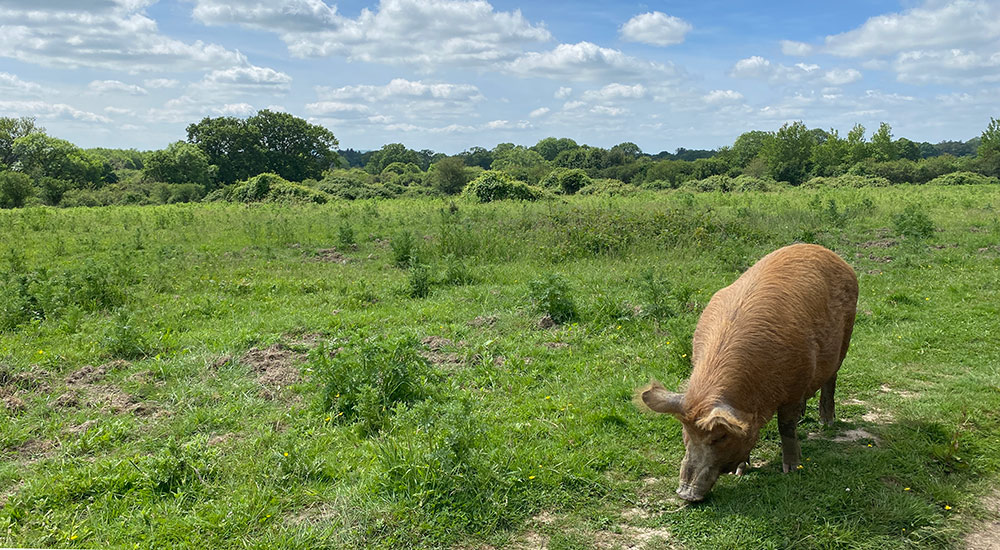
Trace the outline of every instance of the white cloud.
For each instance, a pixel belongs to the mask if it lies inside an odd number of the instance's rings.
[[[550,112],[550,109],[547,107],[541,107],[531,111],[529,115],[530,118],[535,118],[540,117]]]
[[[151,79],[147,79],[143,81],[144,86],[155,89],[170,88],[177,87],[180,83],[178,80],[165,78],[155,78]]]
[[[225,116],[247,117],[253,115],[257,110],[251,105],[247,103],[236,103],[234,104],[224,104],[222,107],[215,110],[218,114]]]
[[[554,97],[557,99],[565,99],[569,97],[572,93],[572,88],[568,87],[561,87],[555,92]]]
[[[315,115],[325,115],[366,114],[372,111],[370,107],[366,105],[333,101],[321,101],[319,102],[309,103],[305,105],[306,112]]]
[[[523,77],[543,77],[556,79],[585,80],[642,79],[675,76],[677,72],[673,66],[645,61],[629,56],[618,50],[601,47],[589,42],[581,42],[576,44],[560,44],[555,49],[545,52],[530,52],[507,64],[504,69],[511,74]]]
[[[0,91],[7,93],[23,94],[32,95],[37,95],[43,92],[42,86],[35,83],[22,80],[16,75],[4,72],[0,72]]]
[[[603,105],[599,105],[591,108],[589,112],[600,115],[615,116],[619,116],[628,113],[626,109],[618,107],[612,107]]]
[[[371,102],[404,99],[444,100],[457,101],[480,101],[484,98],[476,86],[467,84],[430,83],[397,78],[392,80],[386,86],[364,85],[347,86],[338,88],[318,87],[316,91],[318,96],[328,99],[347,99]]]
[[[910,9],[903,12],[872,17],[858,28],[847,32],[829,36],[825,40],[825,52],[844,57],[855,57],[884,55],[911,50],[925,50],[937,48],[966,47],[976,44],[988,44],[1000,38],[1000,3],[981,0],[959,0],[946,2],[931,0],[922,7]]]
[[[813,47],[809,44],[806,43],[788,40],[781,40],[781,49],[783,54],[791,56],[805,56],[811,54],[813,51]]]
[[[137,96],[147,95],[149,93],[143,88],[133,84],[129,84],[116,80],[94,80],[88,84],[88,89],[93,92],[98,94],[121,93]]]
[[[691,24],[677,17],[668,15],[658,11],[635,15],[618,30],[623,40],[661,46],[666,46],[683,42],[686,34],[692,30]]]
[[[455,63],[480,66],[484,63],[508,60],[520,53],[524,44],[549,41],[552,36],[544,26],[530,24],[517,9],[511,12],[495,11],[491,4],[483,0],[381,0],[374,11],[364,7],[357,18],[343,17],[322,0],[279,0],[275,2],[260,0],[243,0],[237,3],[214,0],[195,0],[194,17],[207,24],[231,23],[277,32],[292,54],[300,57],[341,56],[353,61],[419,65],[426,68]]]
[[[128,72],[201,70],[205,68],[237,64],[244,60],[242,55],[218,45],[197,41],[189,43],[169,38],[159,32],[156,22],[142,11],[151,2],[146,0],[114,2],[105,0],[88,2],[28,3],[5,2],[0,7],[0,19],[3,23],[3,31],[0,35],[0,55],[28,63],[67,68],[87,67]]]
[[[69,119],[87,122],[106,123],[112,122],[108,117],[98,114],[77,109],[69,105],[61,103],[50,103],[43,101],[12,101],[0,100],[0,112],[8,113],[18,116],[36,116],[42,119]]]
[[[835,86],[839,86],[857,81],[862,78],[862,74],[855,69],[834,69],[824,73],[822,80],[827,83]]]
[[[818,64],[797,63],[791,67],[783,64],[773,64],[768,60],[760,56],[753,56],[736,62],[730,72],[730,76],[737,78],[752,78],[766,80],[774,84],[803,83],[813,83],[820,82],[832,85],[843,85],[862,79],[862,74],[858,70],[851,68],[842,69],[838,68],[822,71]]]
[[[197,86],[201,88],[212,90],[224,89],[229,92],[239,91],[248,92],[285,92],[289,90],[292,79],[289,75],[269,68],[246,64],[225,69],[215,70],[207,74]]]
[[[959,49],[941,51],[914,51],[900,54],[892,65],[900,81],[922,84],[931,83],[951,84],[956,83],[970,84],[1000,81],[1000,50],[991,54]]]
[[[584,92],[582,96],[584,100],[593,101],[609,101],[623,99],[638,99],[646,96],[647,90],[642,84],[630,85],[625,85],[618,83],[613,83],[605,86],[599,90],[591,90]]]
[[[706,94],[703,98],[706,103],[715,104],[739,102],[743,99],[743,95],[737,91],[731,90],[713,90]]]

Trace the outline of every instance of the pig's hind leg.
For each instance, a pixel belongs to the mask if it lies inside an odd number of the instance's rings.
[[[837,376],[835,372],[831,377],[822,387],[819,409],[820,420],[822,424],[828,426],[833,424],[835,416],[834,396]]]

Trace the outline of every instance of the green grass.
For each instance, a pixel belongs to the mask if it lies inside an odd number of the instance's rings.
[[[0,390],[8,409],[0,418],[0,546],[124,547],[452,548],[544,541],[552,548],[612,547],[643,533],[649,548],[938,548],[956,545],[982,511],[978,498],[997,487],[1000,462],[1000,220],[1000,188],[993,186],[903,186],[879,189],[796,190],[734,194],[670,192],[622,198],[579,197],[535,203],[450,204],[431,199],[293,206],[212,204],[0,212]],[[818,242],[838,252],[857,269],[861,290],[856,335],[838,381],[836,426],[821,428],[813,402],[799,430],[806,467],[788,476],[780,473],[779,437],[772,421],[751,457],[761,465],[742,478],[725,476],[704,504],[686,507],[672,497],[683,446],[676,420],[640,414],[631,403],[632,390],[654,376],[672,388],[689,375],[690,338],[699,313],[712,294],[770,250],[797,241]],[[568,311],[563,324],[540,329],[541,312]],[[838,443],[835,436],[859,428],[873,437]]]

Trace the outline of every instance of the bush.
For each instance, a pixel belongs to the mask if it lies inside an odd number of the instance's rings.
[[[165,202],[169,204],[195,202],[201,199],[205,193],[205,187],[202,185],[191,183],[175,184],[166,186],[169,194]]]
[[[577,316],[576,308],[566,281],[557,274],[549,274],[545,278],[530,282],[530,297],[538,312],[548,315],[554,322],[561,324],[573,320]]]
[[[933,233],[935,229],[933,222],[920,205],[912,204],[906,207],[903,211],[893,216],[893,221],[896,231],[901,235],[908,238],[919,239],[930,237]]]
[[[849,169],[848,174],[880,178],[884,178],[893,184],[915,183],[919,180],[917,164],[911,160],[904,159],[880,162],[870,158],[857,163]]]
[[[637,187],[615,179],[598,179],[580,190],[578,194],[585,195],[610,196],[629,196],[634,195],[637,191]]]
[[[0,208],[18,208],[23,207],[27,199],[34,194],[33,183],[31,177],[25,174],[16,172],[4,171],[0,173]]]
[[[1000,178],[985,176],[975,172],[961,171],[947,174],[935,178],[927,182],[931,185],[972,185],[995,184],[1000,184]]]
[[[695,180],[690,180],[682,184],[682,187],[688,188],[700,192],[709,192],[716,191],[727,192],[732,190],[733,181],[728,175],[712,175],[703,179]]]
[[[575,194],[579,190],[592,183],[591,179],[584,170],[580,169],[558,168],[552,171],[539,183],[544,187],[554,189],[559,193],[569,195]]]
[[[417,244],[411,231],[403,230],[396,234],[391,241],[391,246],[394,266],[401,268],[406,268],[411,266],[418,258]]]
[[[324,193],[303,185],[292,183],[273,173],[264,173],[253,177],[244,182],[237,184],[230,193],[230,201],[249,203],[254,202],[311,202],[322,204],[327,202],[328,196]]]
[[[534,201],[542,197],[541,190],[514,179],[503,171],[491,170],[484,173],[468,184],[463,194],[479,202],[483,203],[506,199],[515,200]]]
[[[310,202],[318,204],[324,204],[328,202],[329,196],[325,193],[300,184],[290,183],[275,183],[271,188],[266,201],[273,202]]]
[[[845,174],[837,177],[815,177],[803,184],[803,187],[810,188],[822,188],[827,187],[840,188],[887,187],[891,185],[890,181],[884,178],[871,176],[866,176],[850,174]]]
[[[340,199],[350,200],[380,198],[392,198],[397,196],[406,188],[375,183],[373,176],[360,169],[353,169],[349,170],[337,170],[328,172],[318,185],[319,190]]]
[[[428,265],[417,262],[413,262],[409,270],[409,295],[413,298],[422,298],[426,297],[430,294],[431,286],[431,271]]]
[[[431,395],[434,379],[433,373],[427,361],[417,353],[417,343],[410,337],[391,339],[380,337],[360,339],[350,343],[332,357],[322,344],[311,353],[310,364],[323,387],[321,407],[332,417],[346,422],[359,424],[364,433],[371,434],[382,429],[390,416],[398,406],[412,404]]]
[[[732,179],[730,186],[732,191],[742,192],[757,191],[762,191],[764,192],[776,189],[782,186],[777,182],[769,178],[761,178],[748,175],[741,175]]]

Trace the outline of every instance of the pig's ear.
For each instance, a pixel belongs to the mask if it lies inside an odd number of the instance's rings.
[[[718,404],[705,415],[696,421],[696,425],[703,430],[710,431],[720,426],[732,433],[742,435],[746,435],[750,428],[749,422],[745,418],[746,415],[725,404]]]
[[[683,403],[684,395],[668,391],[657,380],[651,380],[649,384],[636,391],[636,401],[640,407],[647,408],[655,412],[679,415],[683,413]]]

